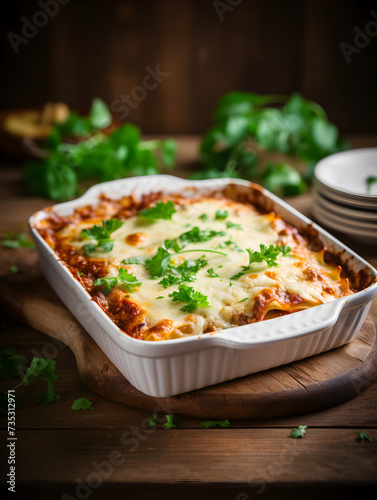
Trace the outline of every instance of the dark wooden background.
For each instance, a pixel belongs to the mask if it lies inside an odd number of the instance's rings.
[[[169,73],[155,89],[148,91],[144,99],[131,109],[127,120],[141,126],[144,133],[165,133],[174,134],[201,133],[211,124],[211,115],[218,98],[225,92],[238,89],[266,93],[287,93],[298,91],[323,105],[331,118],[344,133],[377,133],[377,70],[377,35],[347,63],[340,47],[341,41],[354,45],[355,25],[363,31],[367,23],[373,20],[371,10],[377,11],[377,2],[348,0],[323,1],[319,0],[216,0],[218,5],[238,4],[225,12],[221,21],[212,0],[73,0],[59,7],[59,12],[15,53],[8,38],[10,32],[20,35],[23,24],[22,17],[32,20],[41,7],[36,0],[13,0],[2,3],[0,16],[1,64],[0,110],[41,105],[48,100],[62,100],[79,109],[87,109],[93,97],[100,96],[110,105],[123,94],[128,94],[143,82],[147,66],[154,68],[160,64],[161,71]]]

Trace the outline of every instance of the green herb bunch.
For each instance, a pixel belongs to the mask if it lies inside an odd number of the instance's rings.
[[[142,141],[139,129],[131,124],[124,124],[110,133],[105,133],[105,129],[112,125],[112,115],[104,102],[97,98],[93,101],[89,116],[83,117],[72,111],[64,123],[54,125],[53,129],[44,146],[45,151],[47,156],[38,161],[27,162],[24,166],[23,175],[28,191],[32,194],[40,196],[47,196],[56,200],[63,200],[71,198],[79,193],[78,182],[90,180],[94,182],[111,180],[133,175],[146,175],[159,173],[159,166],[170,168],[174,165],[176,152],[176,143],[173,139]]]
[[[337,128],[329,121],[323,108],[316,103],[306,100],[296,92],[289,97],[241,92],[231,92],[221,98],[214,115],[214,125],[203,137],[200,151],[204,168],[192,175],[194,179],[224,177],[242,177],[258,182],[268,189],[281,196],[300,194],[305,190],[306,183],[310,182],[315,164],[324,157],[330,154],[347,149],[347,143],[339,137]],[[262,161],[262,150],[285,154],[283,162]],[[291,160],[298,160],[304,164],[302,175],[290,164]]]

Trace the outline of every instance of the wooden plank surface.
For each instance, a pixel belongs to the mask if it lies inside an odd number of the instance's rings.
[[[280,471],[268,478],[264,499],[279,498],[286,492],[290,499],[302,498],[302,487],[312,485],[304,491],[307,498],[344,498],[367,497],[366,487],[376,485],[377,399],[377,382],[373,383],[358,396],[333,408],[299,416],[259,420],[233,421],[229,430],[200,430],[200,419],[185,418],[180,429],[167,431],[159,429],[140,444],[132,454],[125,444],[122,449],[126,460],[111,477],[105,478],[91,498],[108,498],[111,492],[114,498],[150,498],[153,490],[153,498],[179,498],[248,500],[257,497],[256,489],[247,485],[251,477],[260,479],[265,471]],[[34,402],[44,388],[36,384],[19,390],[21,405],[17,410],[16,425],[18,434],[17,453],[19,464],[17,479],[19,491],[29,498],[38,490],[38,498],[59,498],[68,491],[77,498],[75,479],[88,472],[93,461],[99,462],[119,444],[120,436],[126,431],[133,432],[150,416],[149,412],[134,409],[105,400],[87,389],[79,378],[73,354],[68,348],[49,353],[51,343],[45,335],[13,322],[2,310],[1,323],[9,326],[0,332],[0,344],[14,345],[31,360],[34,355],[53,356],[57,363],[57,389],[61,396],[61,402],[41,407]],[[0,198],[0,231],[24,229],[26,216],[48,204],[47,200],[26,195],[21,184],[18,166],[1,169]],[[183,175],[196,158],[198,143],[197,138],[180,138],[180,160],[177,174]],[[0,249],[1,275],[8,274],[8,268],[22,255],[30,255],[30,251]],[[373,264],[377,264],[375,248],[366,246],[341,236],[341,239]],[[69,408],[76,397],[86,397],[94,402],[95,410],[75,412]],[[285,442],[297,448],[298,454],[283,465],[279,463]],[[303,440],[294,440],[288,437],[290,429],[300,424],[308,425],[308,431]],[[310,194],[289,201],[300,210],[310,215]],[[357,147],[376,145],[376,137],[350,139]],[[372,443],[355,441],[359,431],[365,429],[373,439]],[[370,313],[377,323],[377,308],[375,302]],[[1,381],[1,391],[10,388],[9,382]],[[30,258],[20,270],[28,274]],[[5,429],[6,419],[1,416],[0,428]],[[333,488],[324,490],[326,484]]]

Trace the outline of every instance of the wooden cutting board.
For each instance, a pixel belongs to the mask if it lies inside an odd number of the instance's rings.
[[[0,287],[0,301],[13,316],[41,332],[68,345],[75,355],[80,376],[85,384],[96,393],[107,399],[141,409],[178,414],[205,419],[244,419],[276,417],[310,412],[332,406],[356,396],[370,384],[377,375],[377,355],[376,330],[372,321],[367,318],[357,338],[347,345],[329,352],[273,369],[170,398],[156,398],[145,395],[132,386],[111,362],[49,287],[38,269],[33,269],[33,273],[10,276],[2,280]]]

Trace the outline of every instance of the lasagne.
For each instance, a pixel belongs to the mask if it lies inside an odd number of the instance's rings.
[[[239,199],[222,192],[205,196],[193,193],[190,198],[177,195],[150,194],[137,201],[132,195],[115,200],[101,196],[97,205],[81,207],[69,216],[60,216],[51,211],[50,216],[37,224],[38,231],[92,298],[124,333],[141,340],[156,341],[209,333],[232,327],[266,320],[316,306],[355,293],[357,286],[350,274],[343,269],[337,259],[270,210],[246,199]]]

